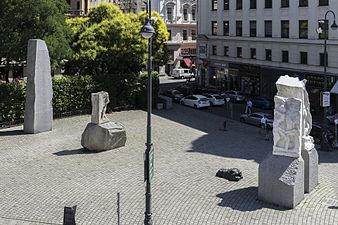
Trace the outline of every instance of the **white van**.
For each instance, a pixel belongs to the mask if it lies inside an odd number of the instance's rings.
[[[175,78],[182,78],[180,79],[188,78],[192,78],[194,76],[193,73],[190,72],[190,69],[177,68],[173,69],[172,77],[173,76]]]

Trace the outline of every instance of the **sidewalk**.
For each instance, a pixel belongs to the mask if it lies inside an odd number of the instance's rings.
[[[153,211],[154,225],[217,225],[276,224],[295,225],[338,224],[338,152],[320,152],[319,185],[295,210],[286,210],[257,200],[258,165],[272,149],[272,142],[267,142],[259,133],[258,128],[233,121],[228,124],[228,132],[221,131],[224,118],[202,111],[177,105],[171,110],[154,111],[153,122],[153,140],[155,151],[155,173],[152,185],[153,197]],[[0,131],[0,224],[34,225],[39,224],[62,224],[63,216],[63,207],[77,205],[76,224],[100,225],[117,224],[116,205],[116,193],[121,192],[121,225],[142,225],[144,218],[144,200],[145,188],[143,180],[143,153],[145,149],[146,133],[146,112],[135,110],[107,115],[113,121],[119,121],[127,127],[127,145],[119,149],[95,154],[82,153],[80,142],[81,133],[90,119],[90,115],[54,120],[54,131],[35,135],[26,135],[21,132],[22,127],[16,127]],[[242,171],[244,178],[238,182],[231,182],[214,176],[219,168],[237,167]]]

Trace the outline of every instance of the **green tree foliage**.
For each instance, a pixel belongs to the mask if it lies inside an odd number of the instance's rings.
[[[159,14],[158,12],[152,11],[152,17],[155,21],[152,22],[152,26],[153,26],[156,32],[152,37],[153,41],[152,45],[153,47],[153,60],[155,65],[160,66],[164,65],[168,62],[169,58],[168,49],[166,43],[168,41],[169,37],[169,33],[167,29],[166,25],[162,18]],[[144,24],[146,20],[148,15],[147,16],[146,12],[141,12],[139,15],[139,19],[142,24]]]
[[[6,58],[8,63],[10,60],[21,61],[26,60],[28,39],[43,39],[47,44],[53,67],[55,67],[60,61],[68,56],[70,52],[69,42],[67,38],[70,33],[68,28],[65,23],[65,13],[69,7],[65,0],[0,0],[0,58]]]

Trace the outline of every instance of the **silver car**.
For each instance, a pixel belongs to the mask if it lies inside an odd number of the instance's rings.
[[[240,117],[240,122],[251,124],[257,126],[262,127],[261,120],[263,117],[267,118],[267,124],[269,129],[272,129],[273,125],[273,119],[272,115],[267,113],[261,112],[256,112],[258,113],[246,114],[242,114]]]

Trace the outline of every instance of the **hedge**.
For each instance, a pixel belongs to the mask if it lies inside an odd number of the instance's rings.
[[[114,110],[118,108],[130,106],[146,108],[147,96],[147,73],[140,73],[133,81],[122,83],[116,81],[116,76],[103,76],[97,79],[97,77],[85,76],[67,76],[55,77],[52,79],[53,87],[53,111],[55,115],[80,111],[91,111],[91,93],[101,91],[107,91],[110,95],[110,103],[108,106],[108,110]],[[0,83],[0,123],[23,119],[24,115],[25,94],[26,92],[25,82],[21,81],[18,84],[14,83]],[[153,79],[153,102],[155,105],[157,98],[157,94],[159,90],[159,78],[158,73],[154,72],[152,75]]]

